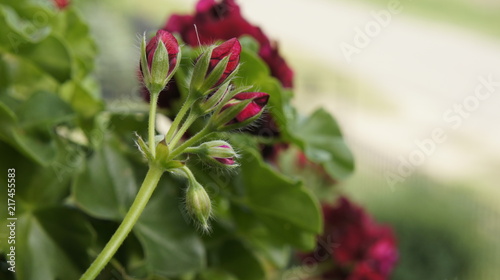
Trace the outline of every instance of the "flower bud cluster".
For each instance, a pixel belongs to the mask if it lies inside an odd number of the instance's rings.
[[[261,92],[246,92],[250,88],[240,87],[235,87],[232,82],[238,70],[242,48],[240,43],[235,37],[216,46],[208,47],[196,60],[189,79],[188,95],[185,103],[174,120],[168,133],[158,141],[154,140],[154,124],[150,131],[149,148],[139,136],[137,143],[140,150],[149,161],[164,170],[184,173],[189,182],[186,192],[186,208],[191,217],[205,230],[209,229],[208,221],[211,215],[211,204],[209,196],[203,187],[195,178],[188,166],[189,155],[196,155],[211,166],[223,168],[233,168],[238,166],[236,160],[239,156],[228,142],[220,140],[207,141],[197,146],[204,138],[213,133],[233,130],[244,127],[260,117],[269,100],[269,94]],[[148,43],[143,39],[141,50],[140,70],[142,79],[151,96],[150,100],[155,101],[175,73],[180,64],[181,56],[181,49],[175,37],[167,31],[159,30],[156,34]],[[196,134],[182,143],[182,138],[194,122],[201,117],[207,115],[205,127]],[[154,119],[154,111],[150,111],[150,126]]]

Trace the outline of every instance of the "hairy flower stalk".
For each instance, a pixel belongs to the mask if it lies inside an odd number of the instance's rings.
[[[181,55],[179,44],[173,35],[168,32],[160,29],[155,36],[147,44],[144,36],[141,47],[141,53],[140,68],[143,81],[150,94],[150,105],[149,120],[148,135],[149,151],[154,159],[156,151],[155,146],[155,121],[157,102],[159,94],[166,86],[175,72],[179,64]]]
[[[142,41],[140,67],[142,80],[150,94],[150,103],[148,137],[148,144],[138,135],[136,142],[139,150],[149,162],[149,170],[132,205],[118,229],[93,263],[81,278],[83,280],[95,279],[114,255],[139,218],[164,172],[184,174],[188,181],[188,187],[186,191],[186,208],[195,223],[206,232],[210,230],[209,220],[212,214],[210,197],[188,167],[189,159],[185,154],[197,154],[205,159],[213,166],[232,168],[237,166],[236,160],[237,155],[230,144],[221,140],[209,141],[198,145],[205,138],[214,133],[243,127],[260,116],[269,99],[269,95],[265,93],[242,92],[244,88],[235,88],[229,84],[237,71],[240,58],[241,46],[237,39],[233,38],[217,46],[209,48],[197,59],[190,82],[188,96],[164,139],[156,143],[155,138],[155,119],[158,96],[175,73],[181,58],[179,44],[173,35],[160,29],[155,36],[146,44],[146,39]],[[178,144],[185,132],[190,128],[194,121],[207,115],[211,115],[206,123],[204,128],[181,144]]]

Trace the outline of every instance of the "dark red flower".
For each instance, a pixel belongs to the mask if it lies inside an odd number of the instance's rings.
[[[215,86],[219,85],[224,82],[229,75],[236,69],[239,63],[241,50],[241,46],[239,42],[236,38],[232,38],[213,49],[211,56],[208,72],[209,73],[215,68],[220,61],[226,57],[230,57],[227,65],[222,76],[215,85]]]
[[[364,262],[355,266],[351,273],[346,280],[383,280],[387,279],[387,278],[371,267],[368,263]]]
[[[173,15],[168,19],[164,29],[173,32],[178,32],[186,43],[192,46],[198,46],[198,36],[201,44],[206,45],[212,44],[217,40],[226,40],[244,35],[248,35],[254,38],[261,44],[265,44],[269,43],[269,39],[264,34],[258,27],[252,25],[242,17],[239,7],[234,0],[225,0],[221,1],[209,0],[199,0],[196,6],[196,11],[194,15]],[[198,29],[198,35],[194,27],[195,23]]]
[[[260,114],[265,106],[267,105],[269,98],[269,94],[261,92],[244,92],[235,95],[229,103],[224,106],[222,110],[226,109],[237,104],[239,102],[233,102],[236,101],[252,100],[236,117],[227,124],[240,123],[245,121]]]
[[[388,279],[389,275],[398,259],[395,237],[392,231],[389,227],[379,225],[361,208],[352,203],[344,197],[341,197],[335,206],[327,204],[323,205],[324,222],[325,226],[323,235],[318,238],[318,247],[314,254],[310,254],[302,255],[302,258],[318,255],[318,251],[330,253],[330,260],[332,263],[332,269],[324,273],[324,279],[332,279],[330,275],[344,275],[338,279],[359,280],[381,280]],[[326,260],[316,260],[322,262]]]
[[[270,44],[261,45],[259,52],[260,57],[264,60],[269,67],[272,76],[276,77],[280,81],[284,87],[289,88],[293,87],[293,72],[291,68],[287,64],[285,60],[279,55],[278,50],[277,43],[273,46]]]
[[[149,70],[151,70],[154,55],[157,49],[159,41],[161,40],[167,49],[169,61],[169,68],[168,75],[174,70],[177,63],[178,56],[179,52],[179,45],[176,38],[169,32],[160,29],[152,39],[147,43],[146,48],[146,52],[147,62]]]
[[[54,4],[56,5],[58,9],[62,10],[63,9],[67,6],[68,6],[70,1],[68,0],[53,0]]]
[[[186,43],[192,46],[197,46],[200,42],[204,45],[212,44],[217,40],[226,40],[244,35],[249,35],[258,41],[260,45],[259,55],[268,65],[273,76],[280,80],[284,87],[292,87],[293,73],[284,60],[279,54],[277,46],[270,41],[260,28],[251,24],[242,17],[239,7],[234,0],[225,0],[221,1],[209,0],[200,0],[196,7],[196,12],[193,16],[189,15],[175,15],[171,16],[163,28],[171,32],[178,32]],[[196,25],[198,33],[196,33],[195,25]]]

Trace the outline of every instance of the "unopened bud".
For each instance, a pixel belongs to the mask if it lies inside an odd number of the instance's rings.
[[[239,166],[234,159],[239,156],[234,150],[230,144],[225,141],[219,140],[215,140],[206,142],[197,147],[189,148],[187,150],[188,153],[192,153],[197,154],[203,159],[212,163],[218,165],[222,167],[234,167]]]
[[[164,30],[158,30],[157,34],[146,45],[144,37],[141,48],[141,59],[140,68],[144,82],[150,93],[157,93],[164,89],[166,85],[173,75],[180,61],[180,47],[175,37],[170,33]]]
[[[197,92],[202,95],[206,95],[214,91],[212,90],[230,79],[235,74],[239,64],[241,49],[241,45],[235,37],[214,48],[209,49],[198,58],[193,71],[193,75],[191,83],[191,90]]]
[[[209,231],[210,227],[208,221],[211,215],[211,201],[207,193],[203,187],[198,182],[194,180],[190,180],[188,188],[186,192],[186,207],[188,212],[195,221],[201,226],[204,231]]]
[[[269,98],[269,94],[261,92],[243,92],[237,94],[223,106],[221,110],[218,114],[214,114],[212,118],[215,126],[219,131],[230,130],[240,128],[245,126],[259,118],[268,102]]]
[[[233,39],[228,40],[217,47],[212,51],[209,68],[209,73],[214,70],[223,58],[228,57],[228,61],[226,67],[225,65],[224,70],[218,81],[216,82],[215,86],[222,84],[233,72],[237,67],[239,63],[241,50],[241,45],[236,38],[231,38]]]

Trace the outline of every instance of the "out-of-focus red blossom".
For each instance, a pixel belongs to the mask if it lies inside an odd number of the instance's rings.
[[[168,74],[170,74],[174,69],[177,63],[177,57],[179,53],[179,45],[176,38],[169,32],[160,29],[154,37],[147,43],[146,48],[146,53],[148,68],[151,70],[154,55],[160,41],[162,41],[166,48],[168,53],[169,61],[169,69]]]
[[[264,60],[269,67],[271,72],[271,75],[277,78],[281,82],[284,87],[289,88],[293,87],[293,72],[291,68],[287,64],[285,60],[279,55],[277,42],[272,45],[268,44],[261,45],[259,53],[260,57]]]
[[[61,10],[65,8],[65,7],[69,5],[70,1],[68,0],[53,0],[53,1],[57,8]]]
[[[218,81],[214,86],[217,86],[224,82],[229,75],[236,69],[239,63],[241,50],[241,46],[239,42],[235,37],[226,41],[220,45],[213,49],[211,56],[208,70],[207,74],[211,72],[217,65],[220,61],[226,57],[230,57],[228,63],[221,77]]]
[[[398,259],[395,236],[391,228],[379,225],[361,208],[352,203],[344,197],[341,197],[335,206],[326,204],[322,205],[325,227],[323,235],[318,238],[318,246],[314,252],[309,254],[302,254],[301,258],[310,262],[332,262],[332,268],[323,274],[323,279],[354,280],[384,280],[388,278]],[[323,256],[329,253],[329,258],[318,259],[318,256]]]
[[[235,123],[240,123],[245,121],[257,115],[262,112],[263,108],[267,105],[269,98],[269,94],[261,92],[242,92],[244,93],[239,93],[234,96],[227,104],[223,106],[222,110],[226,109],[237,104],[236,100],[237,101],[241,101],[250,100],[252,101],[235,117],[231,121],[227,123],[227,125]]]
[[[212,44],[215,40],[226,40],[244,35],[249,35],[258,41],[260,45],[259,56],[266,62],[270,69],[272,75],[278,79],[284,87],[292,87],[293,83],[293,72],[283,59],[279,54],[277,46],[270,41],[260,28],[251,24],[242,17],[239,7],[234,0],[224,0],[220,1],[210,0],[200,0],[196,7],[196,13],[193,15],[174,15],[169,18],[163,29],[172,32],[178,32],[186,43],[192,46],[197,46],[200,42],[204,45]],[[198,32],[197,34],[194,25],[197,26]]]
[[[355,266],[350,276],[348,276],[347,280],[383,280],[387,279],[387,277],[382,275],[375,270],[366,263],[362,263],[360,264]]]

